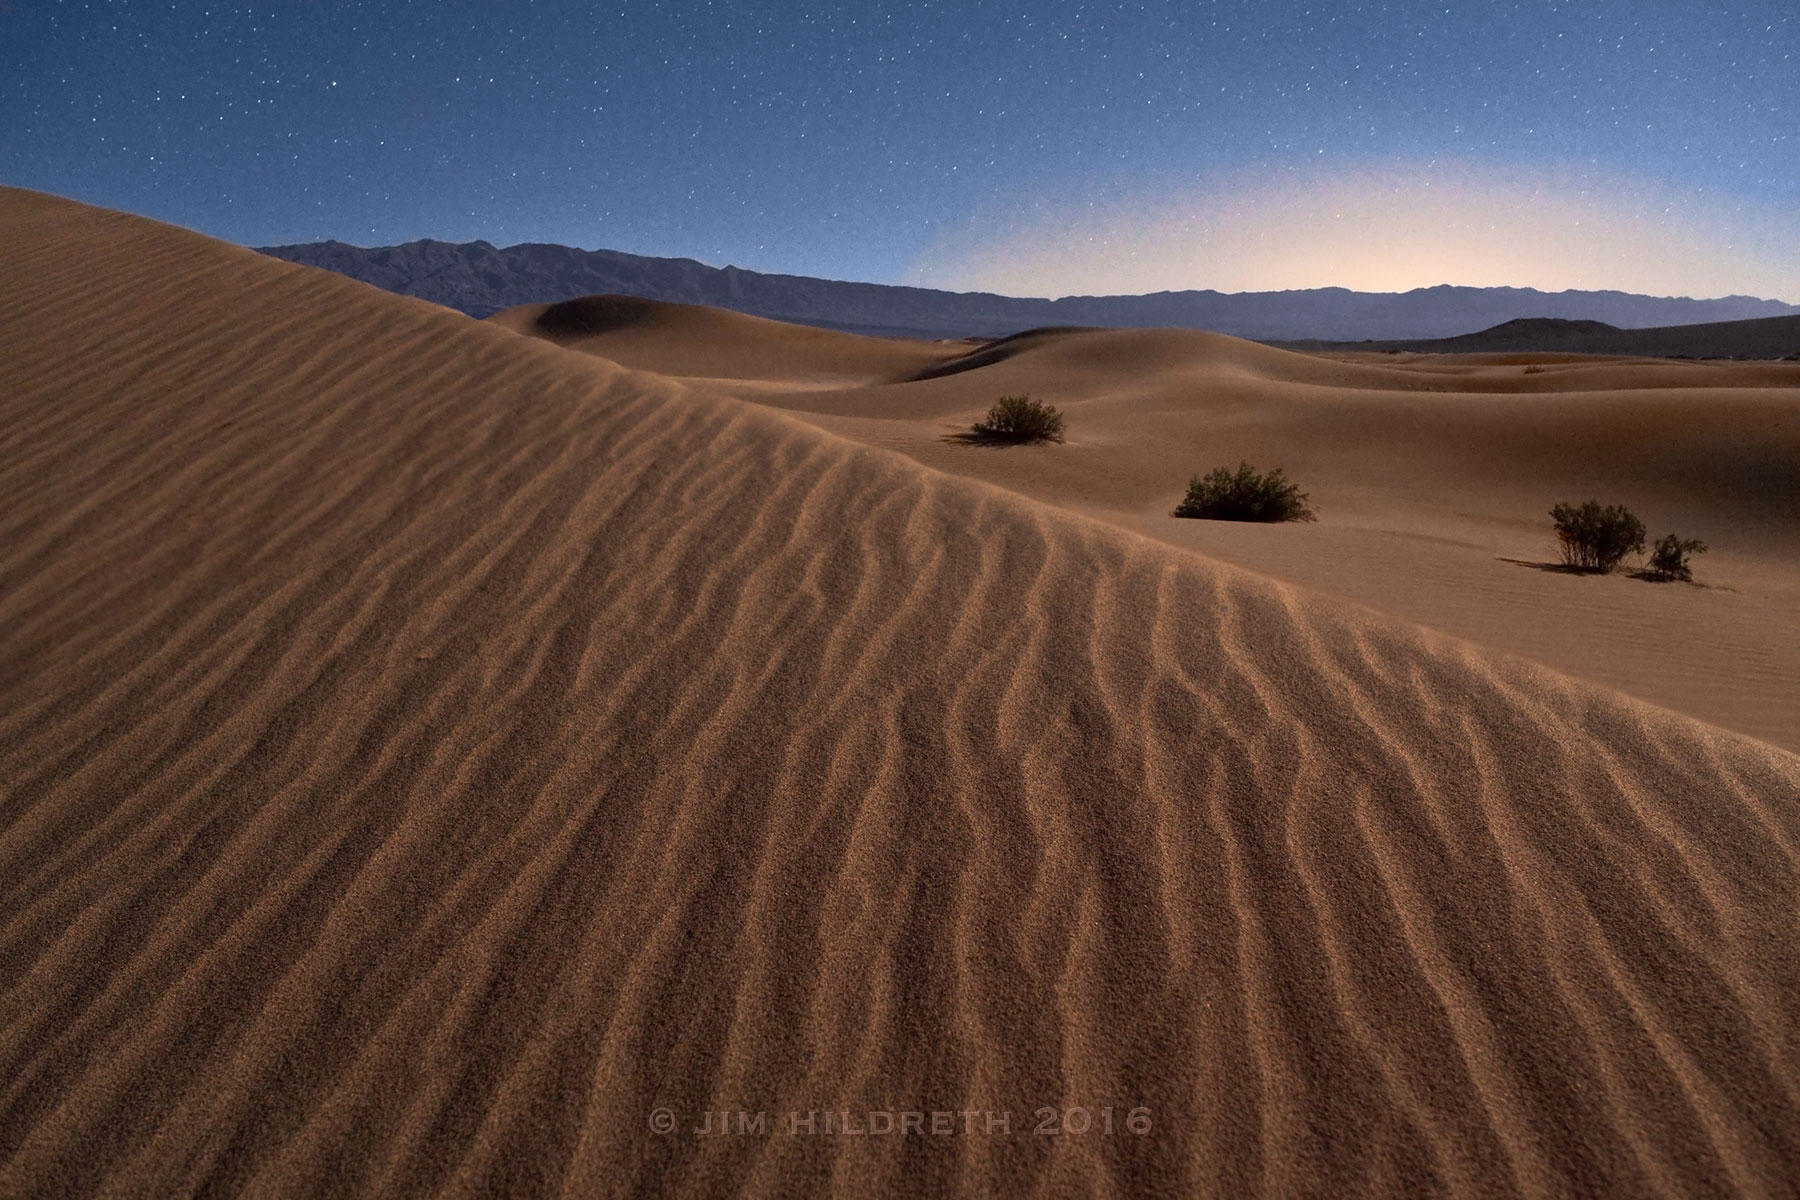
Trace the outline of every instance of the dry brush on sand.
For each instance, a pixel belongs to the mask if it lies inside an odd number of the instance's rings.
[[[1054,407],[1024,394],[1002,396],[989,410],[985,416],[971,427],[968,436],[972,440],[1004,444],[1023,444],[1047,442],[1059,443],[1065,440],[1065,421],[1062,413]]]
[[[1205,475],[1192,477],[1184,498],[1172,513],[1174,517],[1260,523],[1300,522],[1309,523],[1317,519],[1308,497],[1278,467],[1261,474],[1248,462],[1242,462],[1236,471],[1223,467],[1214,468]]]
[[[1498,1195],[1788,1193],[1800,1151],[1799,759],[1545,670],[1327,600],[802,425],[173,229],[27,193],[0,191],[0,540],[0,1194],[919,1194]],[[1014,1136],[693,1136],[703,1111],[1010,1111]],[[1155,1115],[1145,1135],[1032,1137],[1036,1108],[1111,1105]],[[658,1107],[681,1115],[672,1135],[649,1127]]]

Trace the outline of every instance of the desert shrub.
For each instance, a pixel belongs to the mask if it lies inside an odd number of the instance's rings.
[[[1172,514],[1176,517],[1256,522],[1313,521],[1317,518],[1307,504],[1308,497],[1286,478],[1280,467],[1261,475],[1246,461],[1235,472],[1223,467],[1215,468],[1203,477],[1196,476],[1191,480],[1185,497]]]
[[[1602,506],[1596,501],[1591,500],[1578,506],[1570,503],[1558,503],[1551,512],[1561,549],[1563,563],[1576,569],[1610,573],[1628,553],[1642,552],[1644,546],[1645,529],[1641,522],[1622,506]]]
[[[985,418],[973,426],[971,432],[974,437],[981,440],[1018,443],[1047,441],[1060,442],[1064,441],[1064,422],[1062,414],[1054,407],[1021,394],[1001,397],[990,409]]]
[[[1699,539],[1683,539],[1672,533],[1660,539],[1655,544],[1645,573],[1653,579],[1692,581],[1692,571],[1689,559],[1691,555],[1705,552],[1707,545]]]

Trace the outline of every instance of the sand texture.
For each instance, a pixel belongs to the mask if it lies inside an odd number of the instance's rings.
[[[21,191],[0,192],[0,1195],[697,1195],[1792,1196],[1800,1148],[1800,758],[1505,655],[735,402],[178,230]],[[789,1112],[1007,1112],[1008,1134],[784,1134]],[[1035,1135],[1039,1107],[1149,1112],[1148,1133]],[[767,1134],[696,1135],[706,1110],[768,1113]]]

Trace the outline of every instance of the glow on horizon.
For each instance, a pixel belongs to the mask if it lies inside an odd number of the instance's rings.
[[[1038,296],[1133,294],[1172,290],[1264,291],[1335,286],[1361,291],[1398,292],[1441,284],[1625,291],[1667,296],[1713,297],[1736,294],[1800,302],[1800,214],[1618,176],[1431,163],[1337,170],[1321,168],[1211,181],[1157,196],[983,214],[928,247],[905,282],[923,286]]]

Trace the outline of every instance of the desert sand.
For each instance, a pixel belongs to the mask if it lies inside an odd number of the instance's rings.
[[[493,321],[632,366],[650,367],[712,394],[741,396],[789,410],[829,430],[1164,540],[1500,648],[1793,750],[1800,750],[1800,423],[1800,364],[1608,359],[1568,355],[1304,356],[1215,335],[1182,331],[1046,330],[984,347],[857,338],[679,305],[646,305],[592,333],[563,317],[538,324],[544,306],[509,311]],[[1656,537],[1668,532],[1704,539],[1712,549],[1694,560],[1701,588],[1546,572],[1558,557],[1548,513],[1554,502],[1592,498],[1629,505]],[[1261,468],[1280,465],[1311,494],[1319,524],[1270,528],[1170,518],[1190,476],[1247,459]],[[954,441],[1001,394],[1021,392],[1055,403],[1068,415],[1068,444],[995,450]],[[825,383],[860,375],[859,386]]]
[[[1208,442],[1206,458],[1280,458],[1312,488],[1325,519],[1282,554],[1387,570],[1358,547],[1435,543],[1392,539],[1382,514],[1420,511],[1451,540],[1518,520],[1518,555],[1544,556],[1519,515],[1488,511],[1490,493],[1536,507],[1636,366],[1557,392],[1508,365],[1402,372],[1330,364],[1203,338],[1047,335],[896,393],[893,407],[859,411],[869,387],[791,359],[777,378],[686,385],[152,222],[21,191],[0,191],[0,1195],[1790,1195],[1800,1155],[1800,757],[1512,654],[1222,561],[1270,552],[1157,515]],[[1654,517],[1718,539],[1707,575],[1741,581],[1740,592],[1673,592],[1609,579],[1584,594],[1606,620],[1654,602],[1756,604],[1793,532],[1708,493],[1707,459],[1624,500],[1668,496]],[[1071,444],[1019,454],[934,439],[999,387],[1062,380]],[[1766,422],[1792,386],[1670,387],[1705,441]],[[949,1134],[831,1133],[816,1114],[979,1113]],[[1462,472],[1482,504],[1438,514],[1412,482]],[[766,1130],[703,1135],[707,1111],[766,1113]],[[1494,569],[1521,596],[1569,582],[1525,567]],[[1420,406],[1453,394],[1474,400],[1449,426],[1422,423]],[[944,364],[967,346],[846,348]],[[1382,448],[1387,474],[1335,459]]]

